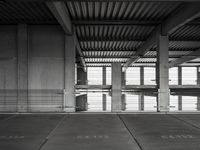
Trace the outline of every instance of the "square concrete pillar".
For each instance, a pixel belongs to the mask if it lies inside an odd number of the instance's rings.
[[[76,58],[75,51],[75,43],[74,36],[69,36],[65,35],[65,53],[64,62],[64,66],[65,72],[64,70],[65,76],[64,74],[65,79],[64,86],[64,111],[67,112],[75,112],[75,78],[75,56]]]
[[[157,59],[157,76],[158,94],[158,111],[163,112],[168,112],[169,110],[169,64],[168,62],[169,54],[168,50],[169,44],[168,36],[159,36],[158,42]]]
[[[200,86],[200,67],[197,67],[197,85]],[[200,111],[200,97],[197,97],[197,110]]]
[[[144,95],[142,94],[140,95],[139,96],[139,103],[138,101],[139,107],[139,111],[144,111]],[[140,67],[140,85],[144,85],[144,67]]]
[[[87,72],[85,72],[83,68],[77,68],[77,85],[87,85]]]
[[[27,25],[25,24],[20,24],[18,25],[17,34],[17,87],[18,85],[17,95],[18,105],[17,103],[18,112],[27,112],[28,110],[28,32]]]
[[[121,99],[122,95],[121,91],[122,89],[122,83],[121,79],[122,71],[121,63],[112,63],[112,103],[111,108],[113,112],[120,112],[122,107],[122,103]]]
[[[102,79],[102,85],[106,85],[107,84],[106,81],[106,69],[105,65],[102,69],[102,77],[103,81]],[[107,102],[107,98],[106,94],[103,94],[103,98],[102,96],[103,100],[102,101],[103,111],[106,111],[107,106],[106,108]]]
[[[182,85],[182,67],[178,67],[178,85]],[[180,94],[178,97],[178,110],[181,111],[182,111],[182,97]]]

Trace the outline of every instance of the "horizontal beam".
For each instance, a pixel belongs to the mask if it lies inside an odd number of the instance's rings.
[[[181,2],[199,2],[199,0],[109,0],[110,2],[138,2],[136,1],[141,2],[156,2],[154,1],[159,2],[176,2],[174,1]],[[50,0],[4,0],[7,2],[17,2],[15,1],[20,2],[45,2]],[[107,2],[108,0],[87,0],[89,2]],[[74,1],[81,2],[85,2],[86,0],[59,0],[62,1]],[[56,1],[58,0],[54,0],[52,1]]]
[[[200,3],[185,3],[181,8],[177,9],[177,11],[167,18],[162,24],[157,26],[146,41],[146,42],[141,45],[136,54],[129,59],[124,66],[124,71],[134,62],[141,56],[143,56],[149,49],[150,48],[157,44],[157,40],[159,36],[159,35],[164,34],[164,35],[169,34],[173,32],[180,27],[194,19],[200,16]]]
[[[176,60],[171,62],[170,64],[169,62],[169,66],[170,68],[173,67],[179,66],[179,65],[184,63],[195,59],[200,57],[200,49],[199,49],[195,51],[190,53],[191,54],[189,54],[185,56],[180,57],[182,58],[176,59]]]
[[[155,26],[161,23],[161,21],[140,21],[134,20],[136,21],[132,20],[76,20],[72,21],[74,23],[72,24],[79,25],[143,25],[148,26],[146,25]]]
[[[70,18],[68,12],[66,5],[64,1],[47,1],[46,3],[48,7],[54,16],[62,27],[65,32],[65,34],[70,35],[72,35],[72,23]]]
[[[86,64],[84,58],[83,51],[81,49],[76,35],[75,34],[75,39],[76,49],[79,55],[80,62],[83,67],[85,73],[87,71],[86,68]]]

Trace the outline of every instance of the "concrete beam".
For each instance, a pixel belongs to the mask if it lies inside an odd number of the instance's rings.
[[[194,19],[200,16],[200,3],[184,3],[180,9],[179,9],[169,17],[160,25],[156,27],[144,44],[143,43],[137,51],[136,54],[129,59],[124,66],[124,70],[126,70],[130,65],[136,61],[148,51],[149,49],[150,48],[155,45],[157,40],[159,37],[160,33],[165,34],[169,34],[171,33],[180,27]]]
[[[47,1],[46,3],[48,7],[54,16],[62,27],[65,32],[65,34],[70,35],[74,34],[73,33],[72,30],[72,25],[71,20],[69,16],[68,11],[66,7],[66,5],[64,1]]]
[[[169,73],[168,60],[169,52],[168,54],[168,49],[169,45],[168,36],[159,36],[158,42],[157,59],[157,76],[158,94],[158,111],[162,111],[166,112],[169,111]]]
[[[28,32],[27,25],[25,24],[19,24],[17,30],[17,81],[18,91],[17,98],[18,102],[17,107],[18,105],[18,111],[21,112],[27,112],[28,110]]]
[[[179,65],[184,63],[195,59],[200,57],[200,49],[197,50],[193,52],[192,52],[186,56],[182,56],[181,58],[177,59],[176,60],[169,63],[169,67],[172,68],[170,67],[175,67],[179,66]]]
[[[121,76],[122,72],[121,63],[112,63],[112,104],[111,102],[112,106],[111,107],[113,112],[120,112],[122,107],[122,98],[121,100],[122,94],[122,87]]]
[[[83,67],[83,69],[86,73],[87,68],[86,70],[86,63],[85,63],[83,51],[82,51],[78,40],[76,35],[74,35],[75,37],[75,43],[77,52],[79,55],[80,62]]]
[[[64,1],[47,1],[46,3],[50,10],[57,20],[65,32],[66,35],[72,35],[73,33],[73,29],[71,28],[73,28],[71,20],[69,15],[68,12],[66,5]],[[83,53],[81,49],[78,41],[76,36],[74,34],[76,48],[78,53],[80,57],[79,56],[81,64],[83,67],[85,72],[86,70],[86,65],[83,57]]]
[[[65,55],[64,59],[65,65],[64,63],[65,69],[65,76],[64,74],[65,79],[64,86],[65,90],[64,97],[64,111],[69,112],[74,112],[75,110],[75,55],[75,45],[74,36],[67,36],[66,34],[65,39]]]

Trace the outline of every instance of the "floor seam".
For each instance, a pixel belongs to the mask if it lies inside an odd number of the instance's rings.
[[[4,123],[9,120],[17,116],[17,114],[13,115],[0,121],[0,124]]]
[[[144,149],[137,139],[135,135],[131,132],[126,124],[119,114],[117,114],[117,115],[123,124],[124,126],[127,130],[133,139],[136,143],[140,149],[140,150],[144,150]]]
[[[55,128],[52,129],[49,133],[41,144],[38,145],[40,146],[38,146],[37,150],[41,150],[41,149],[46,143],[52,135],[53,133],[64,120],[65,119],[67,115],[64,115],[62,119],[59,121],[55,127]]]
[[[185,120],[173,115],[169,115],[174,118],[187,124],[191,126],[200,130],[200,127],[193,124]]]

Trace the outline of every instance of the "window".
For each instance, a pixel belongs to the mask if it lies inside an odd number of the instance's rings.
[[[139,103],[138,95],[134,95],[126,94],[126,109],[124,110],[129,111],[137,111],[139,110],[138,106],[139,108],[139,104],[138,101]]]
[[[182,84],[185,85],[196,85],[197,83],[197,68],[195,67],[182,67]]]
[[[102,99],[103,96],[102,93],[88,93],[87,95],[88,107],[88,111],[93,111],[91,112],[98,111],[102,111],[103,110],[102,101],[103,97]]]
[[[197,97],[187,96],[182,96],[182,110],[185,111],[196,111],[197,109]]]
[[[170,95],[170,111],[178,111],[178,96],[176,96]]]
[[[106,85],[111,85],[111,67],[106,67]]]
[[[106,111],[111,111],[111,95],[110,97],[107,93],[106,98]]]
[[[157,104],[156,97],[146,96],[144,96],[144,111],[157,111]]]
[[[129,67],[126,71],[126,85],[140,85],[140,68],[138,67]]]
[[[169,71],[169,84],[172,85],[178,85],[178,68],[176,67],[172,68],[170,68]]]
[[[155,78],[156,80],[156,74],[155,70],[156,72],[155,68],[151,67],[144,67],[144,84],[147,85],[155,85],[156,83]]]
[[[91,85],[102,85],[102,67],[88,67],[87,73],[88,79],[88,84]]]

